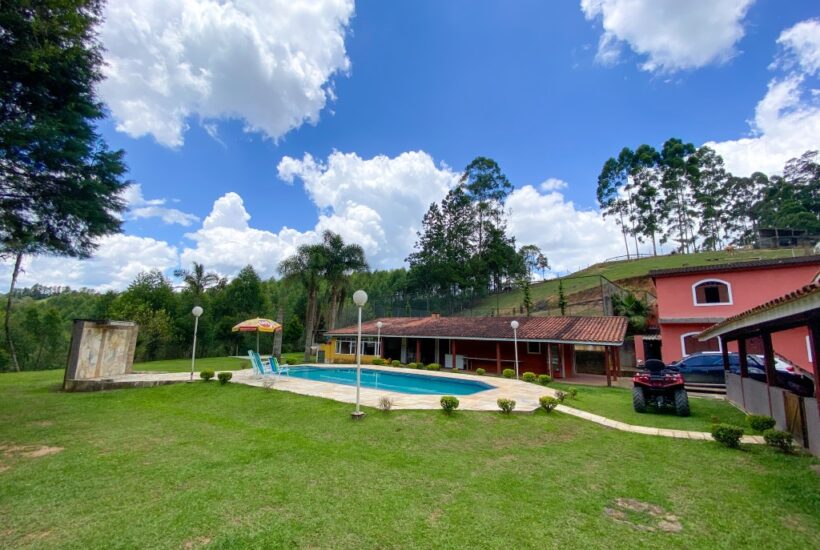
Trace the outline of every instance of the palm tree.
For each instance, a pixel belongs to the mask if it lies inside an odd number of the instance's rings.
[[[340,235],[328,230],[324,232],[322,245],[325,249],[326,263],[324,268],[323,275],[329,285],[329,308],[327,314],[327,327],[331,329],[336,328],[337,319],[346,294],[349,277],[353,272],[365,271],[368,267],[363,247],[353,244],[345,244],[343,239]]]
[[[182,279],[194,296],[194,301],[198,302],[200,297],[208,287],[219,284],[221,279],[218,274],[212,272],[206,273],[203,264],[193,262],[193,269],[189,271],[181,268],[174,271],[174,276]]]
[[[295,254],[287,258],[280,263],[278,269],[281,275],[286,279],[298,280],[304,285],[307,295],[307,304],[305,318],[305,360],[309,360],[311,355],[311,347],[317,319],[317,310],[318,294],[326,263],[326,250],[323,244],[299,245]]]
[[[628,328],[630,334],[640,334],[646,329],[651,313],[651,307],[646,298],[639,298],[631,292],[621,294],[613,294],[611,297],[613,309],[616,315],[627,317],[629,325]]]

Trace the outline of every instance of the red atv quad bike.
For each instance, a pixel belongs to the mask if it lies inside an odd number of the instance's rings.
[[[644,366],[644,370],[639,371],[633,378],[633,388],[632,393],[634,411],[641,413],[646,412],[648,406],[655,406],[659,409],[666,407],[674,407],[677,415],[682,416],[689,416],[690,412],[688,396],[684,386],[683,376],[676,370],[668,367],[661,361],[656,359],[648,359]]]

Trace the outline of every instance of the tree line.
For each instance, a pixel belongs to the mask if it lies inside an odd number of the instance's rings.
[[[758,230],[764,228],[798,229],[813,235],[820,235],[820,166],[817,151],[809,151],[787,162],[781,175],[769,176],[759,171],[744,177],[732,175],[726,168],[722,157],[707,145],[699,148],[672,137],[658,150],[644,143],[635,149],[625,148],[604,163],[597,183],[597,200],[604,216],[613,218],[621,230],[627,257],[639,254],[639,243],[650,243],[655,256],[659,245],[670,243],[675,251],[685,253],[703,250],[717,250],[729,245],[757,245]]]

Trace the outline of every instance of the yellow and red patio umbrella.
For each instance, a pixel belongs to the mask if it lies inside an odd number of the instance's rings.
[[[274,333],[283,327],[278,323],[269,319],[259,318],[254,318],[243,321],[237,324],[232,328],[232,332],[257,332],[257,354],[259,351],[259,333],[263,332],[270,333]]]

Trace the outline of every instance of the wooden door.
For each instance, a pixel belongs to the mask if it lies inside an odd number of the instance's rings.
[[[787,427],[787,431],[791,433],[794,439],[805,447],[808,445],[805,419],[804,402],[801,397],[788,391],[783,391]]]

